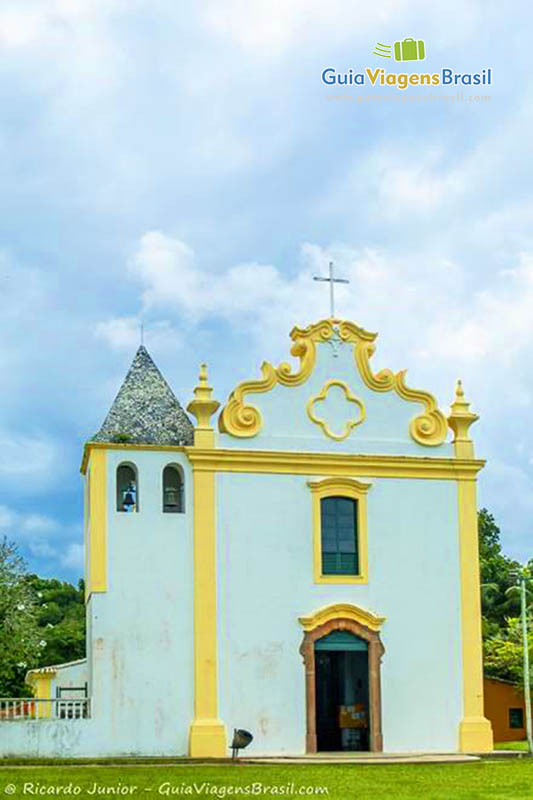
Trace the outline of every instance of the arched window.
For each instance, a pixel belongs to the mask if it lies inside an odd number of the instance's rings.
[[[129,513],[137,512],[139,508],[138,485],[137,469],[134,464],[128,463],[118,465],[116,476],[117,506],[117,511]]]
[[[183,475],[181,470],[178,466],[172,465],[167,465],[163,471],[163,494],[162,501],[164,513],[182,513],[184,510],[184,488]]]
[[[321,498],[321,533],[322,575],[357,575],[359,571],[357,524],[357,500],[349,497],[331,496]]]

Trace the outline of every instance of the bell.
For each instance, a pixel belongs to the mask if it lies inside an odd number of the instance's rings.
[[[123,493],[123,506],[125,511],[130,512],[135,510],[136,502],[136,487],[134,482],[130,482],[130,483]]]
[[[179,494],[177,488],[168,485],[165,489],[165,506],[170,507],[174,507],[178,506],[179,502]]]

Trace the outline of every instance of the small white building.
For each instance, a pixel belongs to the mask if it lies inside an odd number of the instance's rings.
[[[203,366],[188,411],[197,419],[195,428],[142,346],[99,433],[84,451],[87,614],[87,661],[30,672],[37,699],[5,709],[0,720],[0,746],[3,754],[44,756],[175,755],[222,757],[228,755],[234,728],[245,728],[254,735],[249,755],[345,750],[455,752],[484,752],[492,749],[491,726],[483,715],[483,697],[476,500],[476,477],[484,462],[475,458],[468,428],[476,420],[459,386],[447,419],[430,393],[406,386],[405,372],[371,371],[376,336],[349,322],[328,319],[290,333],[297,366],[262,364],[261,377],[239,384],[219,413]]]

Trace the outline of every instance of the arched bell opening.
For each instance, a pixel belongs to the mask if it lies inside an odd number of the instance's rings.
[[[182,468],[177,465],[168,465],[163,469],[162,492],[162,508],[164,513],[182,513],[185,511],[184,504],[184,480]]]
[[[130,513],[139,511],[139,498],[138,475],[136,466],[133,463],[129,462],[120,464],[117,468],[116,477],[116,507],[118,512]]]

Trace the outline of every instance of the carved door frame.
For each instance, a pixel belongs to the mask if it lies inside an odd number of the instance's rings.
[[[370,752],[381,752],[383,748],[383,742],[381,712],[381,659],[385,651],[378,632],[354,620],[343,618],[337,618],[328,621],[310,631],[305,631],[300,651],[304,661],[306,689],[306,753],[317,753],[316,710],[316,691],[315,642],[334,631],[347,631],[364,640],[368,643],[370,733]]]

